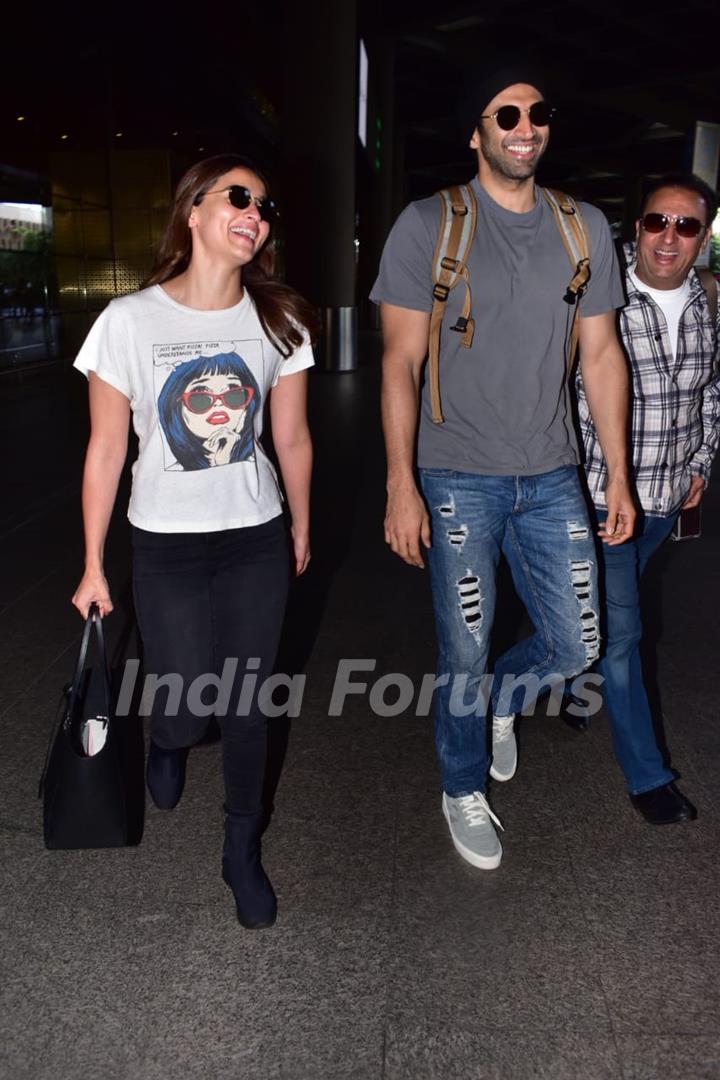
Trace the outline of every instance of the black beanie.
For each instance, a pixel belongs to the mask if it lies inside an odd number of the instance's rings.
[[[546,82],[545,74],[529,61],[516,60],[492,63],[467,73],[463,81],[458,113],[463,138],[469,138],[477,125],[479,118],[496,95],[509,86],[522,83],[534,86],[544,98]]]

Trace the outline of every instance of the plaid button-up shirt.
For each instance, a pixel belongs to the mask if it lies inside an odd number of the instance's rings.
[[[705,290],[694,269],[689,274],[690,294],[680,319],[676,354],[673,358],[665,317],[660,308],[625,275],[627,303],[618,316],[618,332],[629,362],[631,381],[631,443],[634,480],[638,498],[646,514],[662,516],[676,512],[688,494],[693,473],[701,476],[707,484],[720,433],[720,388],[718,342],[720,335],[720,312],[713,328]],[[607,470],[578,371],[577,379],[578,411],[589,491],[596,506],[604,507]],[[634,244],[625,245],[628,267],[634,264]]]

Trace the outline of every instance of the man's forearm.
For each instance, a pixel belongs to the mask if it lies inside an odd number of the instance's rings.
[[[629,474],[628,453],[628,416],[629,382],[625,358],[619,346],[609,345],[593,359],[583,361],[582,370],[583,384],[591,415],[608,469],[609,480],[627,479]]]
[[[702,443],[694,453],[689,463],[691,471],[700,475],[708,483],[713,461],[717,452],[720,435],[720,380],[716,378],[704,388],[701,414],[703,433]]]
[[[414,467],[414,454],[418,420],[419,393],[422,368],[427,351],[430,313],[381,304],[384,344],[382,398],[381,405],[387,460],[387,503],[384,524],[385,538],[392,550],[409,564],[418,567],[424,567],[423,550],[431,545],[430,525],[427,509],[415,482]]]
[[[419,393],[419,373],[409,364],[398,361],[387,353],[384,357],[381,408],[387,460],[387,490],[415,486],[413,462],[418,419]]]

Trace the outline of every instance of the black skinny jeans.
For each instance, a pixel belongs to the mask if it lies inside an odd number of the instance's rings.
[[[219,699],[215,712],[222,734],[222,755],[227,809],[242,812],[255,811],[261,806],[267,747],[266,719],[257,707],[257,692],[272,671],[277,652],[287,596],[289,573],[286,530],[282,516],[260,525],[211,533],[153,533],[133,527],[133,587],[136,612],[143,644],[146,694],[149,676],[169,677],[174,689],[157,689],[151,712],[151,737],[156,744],[167,749],[193,745],[203,737],[213,712],[207,706]],[[231,687],[226,703],[216,687],[205,685],[209,673],[222,678],[224,665],[227,674],[222,687]],[[227,660],[238,660],[233,678],[228,677]],[[251,675],[257,675],[254,693],[248,694]],[[181,685],[179,708],[175,709]]]

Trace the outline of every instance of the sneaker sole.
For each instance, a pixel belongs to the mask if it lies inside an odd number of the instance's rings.
[[[495,769],[495,767],[491,764],[489,771],[490,776],[498,782],[504,782],[513,778],[517,769],[517,761],[516,761],[511,772],[507,773],[501,773]]]
[[[501,843],[498,837],[498,845],[499,849],[496,855],[488,856],[481,856],[467,848],[458,841],[454,835],[451,828],[449,815],[446,806],[444,798],[442,804],[442,810],[450,831],[451,839],[455,848],[464,860],[476,868],[490,870],[497,868],[500,864],[503,851]]]

